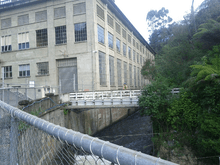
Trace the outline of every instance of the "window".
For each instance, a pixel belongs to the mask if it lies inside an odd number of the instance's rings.
[[[20,50],[24,49],[28,49],[29,47],[29,32],[25,32],[23,33],[19,33],[18,36],[18,49]]]
[[[131,54],[131,49],[132,48],[128,47],[128,51],[129,59],[132,59]]]
[[[131,43],[131,37],[128,33],[128,42]]]
[[[130,86],[132,86],[132,64],[129,64],[129,76],[130,82]]]
[[[135,51],[133,49],[133,61],[135,61]]]
[[[134,39],[133,40],[133,45],[135,48],[135,43],[136,43]]]
[[[1,38],[1,42],[2,52],[12,51],[10,50],[12,50],[11,41],[11,36],[9,35],[7,36],[2,36]]]
[[[137,72],[138,80],[138,86],[140,86],[140,76],[139,71],[140,73],[139,68],[137,68]]]
[[[126,38],[126,32],[123,28],[122,33],[122,35],[125,40]]]
[[[98,42],[104,44],[105,40],[104,35],[104,28],[102,28],[99,24],[98,26]]]
[[[136,48],[139,49],[138,43],[136,43]]]
[[[140,63],[142,66],[142,55],[140,55]]]
[[[35,13],[35,22],[37,22],[46,21],[47,19],[47,10],[43,11],[40,11]]]
[[[1,22],[1,27],[2,29],[6,28],[11,27],[11,18],[6,18],[8,19],[2,19]]]
[[[125,82],[127,86],[127,64],[128,63],[124,62],[124,84]]]
[[[100,81],[100,85],[106,85],[106,60],[105,53],[99,51],[99,69]]]
[[[114,74],[114,57],[113,56],[109,56],[109,67],[110,81],[110,86],[114,86],[115,85]]]
[[[26,77],[30,76],[30,65],[28,64],[24,64],[26,65],[19,65],[19,77]]]
[[[137,63],[139,63],[139,53],[137,53]]]
[[[97,14],[100,18],[104,20],[105,19],[104,15],[104,11],[101,7],[97,5]]]
[[[36,30],[36,37],[37,47],[47,46],[48,44],[48,42],[47,29],[44,29],[40,30]]]
[[[5,66],[4,69],[4,78],[12,78],[12,66]]]
[[[113,48],[113,36],[109,31],[108,33],[108,46],[111,48]]]
[[[29,16],[27,13],[26,15],[18,16],[18,25],[22,25],[29,24]]]
[[[115,21],[116,31],[118,34],[121,34],[121,30],[120,25],[116,22]]]
[[[55,32],[56,40],[56,44],[63,44],[67,42],[66,31],[66,26],[58,26],[60,27],[55,27]]]
[[[60,18],[62,18],[66,16],[66,10],[64,5],[63,7],[55,8],[54,11],[54,17],[55,19]]]
[[[73,7],[73,13],[74,15],[85,14],[86,12],[86,4],[84,3],[80,3],[78,4],[74,4]]]
[[[121,48],[120,50],[121,41],[117,38],[116,39],[116,47],[118,52],[120,52]]]
[[[113,18],[112,17],[108,15],[107,20],[108,18],[108,25],[113,28],[114,28],[113,23]]]
[[[136,66],[134,66],[134,85],[137,86],[136,81]]]
[[[122,81],[121,76],[122,78],[121,72],[121,68],[122,70],[121,65],[121,60],[119,59],[117,59],[117,70],[118,82],[118,86],[122,86]]]
[[[49,63],[47,62],[40,62],[42,63],[37,63],[37,64],[38,73],[36,74],[41,75],[48,75],[49,73]]]
[[[75,27],[75,42],[86,41],[87,39],[87,30],[86,23],[78,23],[74,25]]]
[[[126,45],[127,44],[123,43],[123,54],[126,58],[126,52],[127,54],[126,49]]]

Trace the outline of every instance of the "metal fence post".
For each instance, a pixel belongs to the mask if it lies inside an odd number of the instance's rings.
[[[36,100],[36,88],[34,86],[34,100]]]
[[[7,103],[10,104],[9,96],[10,90],[11,89],[7,89]]]
[[[10,137],[10,165],[16,165],[18,161],[17,154],[18,138],[18,120],[16,118],[12,117],[11,118],[11,122]]]
[[[27,92],[27,88],[25,88],[25,90],[26,100],[28,100]]]
[[[17,89],[16,96],[16,103],[18,106],[18,88],[15,89]]]

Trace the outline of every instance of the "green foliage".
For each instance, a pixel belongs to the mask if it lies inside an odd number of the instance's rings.
[[[211,19],[212,20],[208,20],[207,22],[200,25],[197,33],[195,33],[193,37],[195,42],[197,46],[200,46],[200,49],[207,50],[211,50],[213,46],[214,46],[220,43],[220,23],[216,21]]]
[[[156,75],[156,68],[154,64],[152,63],[154,62],[149,59],[147,59],[144,64],[141,70],[141,74],[143,75],[145,79],[147,79],[151,81],[154,80],[154,79]]]
[[[195,72],[197,72],[197,76],[196,81],[200,81],[200,80],[204,79],[205,81],[215,79],[215,80],[219,80],[220,72],[220,44],[219,46],[215,46],[213,47],[213,51],[209,53],[213,56],[214,54],[215,58],[211,58],[210,61],[211,64],[208,64],[207,60],[204,65],[193,65],[189,67],[194,68],[194,72],[191,74],[195,74]]]
[[[178,131],[194,131],[198,124],[197,121],[198,111],[199,113],[200,109],[199,105],[192,102],[188,93],[183,93],[185,94],[181,94],[179,99],[174,101],[171,105],[171,108],[168,108],[168,115],[169,113],[167,120],[171,125],[172,128]]]
[[[68,110],[66,109],[63,110],[65,116],[66,115],[68,114]]]
[[[195,155],[199,157],[204,157],[220,155],[220,67],[220,21],[219,12],[220,0],[205,0],[197,11],[194,21],[190,14],[184,17],[183,21],[179,23],[174,23],[168,27],[155,28],[150,38],[150,44],[158,53],[152,66],[149,60],[144,64],[141,73],[148,79],[153,83],[145,87],[139,100],[139,104],[141,109],[141,114],[150,115],[152,120],[155,133],[162,133],[152,139],[158,144],[155,145],[158,149],[172,139],[181,144],[179,146],[187,145],[194,150]],[[183,87],[187,88],[185,93],[180,93],[178,97],[172,98],[170,91],[171,87]],[[174,135],[169,136],[163,132]],[[197,33],[195,27],[199,27]],[[151,15],[156,14],[152,12]],[[212,159],[206,159],[210,161]]]
[[[166,113],[166,110],[169,105],[170,100],[171,96],[171,90],[169,89],[165,79],[162,77],[160,76],[156,78],[156,81],[151,84],[147,86],[143,89],[142,94],[139,98],[139,105],[141,109],[141,113],[143,114],[150,115],[155,118],[159,119],[163,118]]]

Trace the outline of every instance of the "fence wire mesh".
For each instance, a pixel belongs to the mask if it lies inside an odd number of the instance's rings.
[[[3,165],[71,165],[113,165],[117,164],[124,165],[134,165],[157,164],[159,165],[166,164],[175,165],[173,163],[132,150],[87,135],[56,125],[13,107],[1,101],[0,102],[0,164]]]
[[[11,117],[11,115],[4,112],[1,108],[0,113],[1,113],[0,124],[0,155],[0,159],[1,165],[31,165],[35,164],[46,165],[67,165],[71,164],[76,165],[82,165],[86,164],[90,165],[107,165],[114,164],[102,158],[88,153],[81,148],[76,147],[74,144],[70,144],[60,139],[50,135],[39,129],[31,125],[26,122],[15,117]]]

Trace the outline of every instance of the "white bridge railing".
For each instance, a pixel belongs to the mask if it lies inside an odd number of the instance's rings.
[[[141,94],[141,90],[120,90],[116,91],[112,91],[94,92],[88,92],[74,93],[70,93],[69,95],[69,99],[73,106],[84,106],[103,105],[119,105],[134,106],[138,106],[138,96],[142,95]],[[171,91],[172,94],[178,94],[180,89],[181,88],[173,88]]]
[[[133,105],[138,105],[138,96],[142,95],[140,90],[121,90],[119,91],[112,91],[94,92],[90,92],[74,93],[70,93],[69,98],[70,96],[70,101],[71,101],[73,106],[83,106],[102,105],[130,105],[135,106]]]

